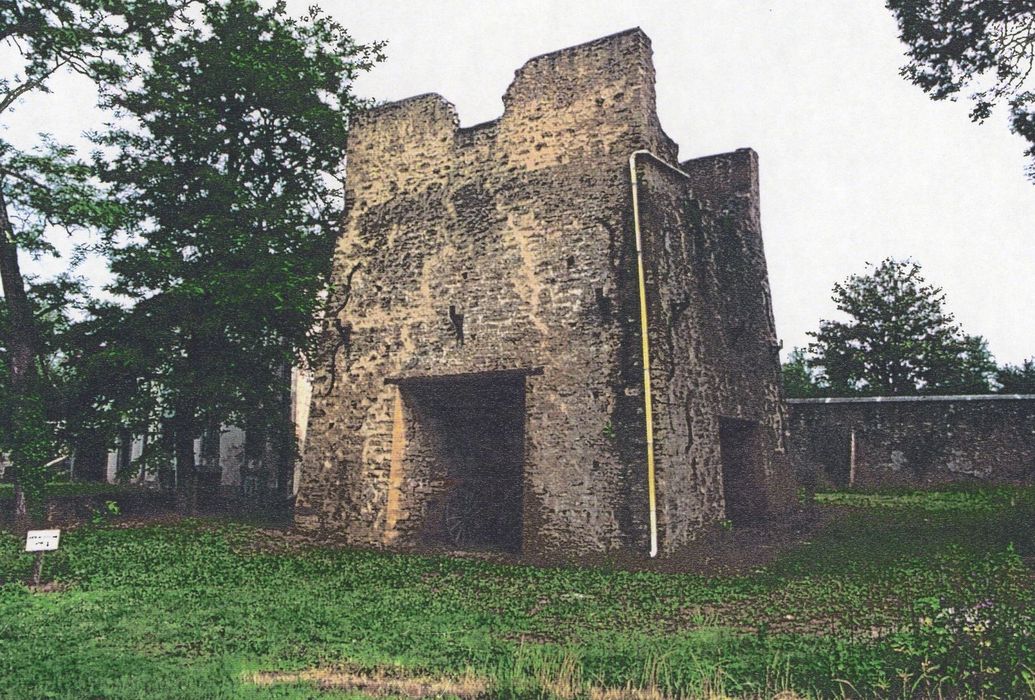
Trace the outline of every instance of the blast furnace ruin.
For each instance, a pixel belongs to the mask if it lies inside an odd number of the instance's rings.
[[[674,553],[708,526],[727,519],[738,525],[786,511],[795,491],[786,456],[778,354],[760,226],[757,154],[749,149],[678,162],[676,147],[657,120],[650,41],[637,28],[531,59],[520,69],[503,97],[504,115],[492,122],[461,129],[455,108],[439,95],[427,94],[374,108],[355,121],[349,132],[346,192],[349,211],[335,252],[332,295],[325,332],[327,359],[316,368],[308,434],[295,517],[301,528],[337,531],[358,545],[494,549],[557,557],[617,551]]]

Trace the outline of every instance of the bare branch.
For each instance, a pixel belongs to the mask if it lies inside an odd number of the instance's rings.
[[[9,107],[20,97],[27,92],[43,85],[47,79],[68,62],[67,59],[55,63],[55,65],[44,74],[32,80],[28,80],[10,91],[0,102],[0,114]]]

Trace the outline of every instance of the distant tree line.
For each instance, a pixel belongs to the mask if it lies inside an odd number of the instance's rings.
[[[944,290],[926,282],[916,261],[887,258],[877,265],[868,265],[868,274],[851,276],[834,286],[832,297],[844,320],[821,320],[818,331],[808,333],[814,340],[805,348],[794,348],[782,369],[783,383],[788,398],[839,396],[1012,393],[1035,393],[1035,358],[1016,365],[997,366],[983,337],[966,334],[945,309]]]

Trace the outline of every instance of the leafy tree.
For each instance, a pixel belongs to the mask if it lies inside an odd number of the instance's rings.
[[[809,366],[816,371],[818,380],[836,394],[897,395],[923,393],[981,393],[989,391],[995,366],[982,337],[965,335],[944,307],[944,292],[926,282],[917,263],[887,258],[865,275],[852,275],[843,283],[835,284],[833,298],[839,310],[848,316],[848,321],[821,321],[819,331],[808,334],[815,339],[809,346]]]
[[[1035,59],[1035,3],[1025,0],[886,0],[897,21],[901,38],[908,46],[909,61],[901,73],[936,100],[957,98],[962,90],[973,88],[969,97],[974,105],[970,115],[974,121],[981,122],[988,118],[998,104],[1005,102],[1009,107],[1011,130],[1031,144],[1025,153],[1033,159],[1028,169],[1029,176],[1035,180],[1035,88],[1031,80]]]
[[[83,322],[79,317],[87,313],[91,305],[85,280],[65,273],[48,280],[26,279],[26,293],[32,307],[38,348],[37,363],[40,381],[38,387],[45,425],[51,429],[50,438],[51,457],[72,454],[86,436],[97,442],[99,451],[106,449],[106,437],[112,434],[113,429],[99,430],[92,397],[83,391],[89,387],[89,382],[76,358],[83,355],[78,339]],[[7,396],[10,384],[8,365],[2,360],[7,355],[6,340],[9,336],[9,320],[6,305],[0,304],[0,453],[12,448],[7,444],[15,429],[11,400]],[[96,376],[98,386],[110,383],[113,375],[107,369]],[[88,416],[93,416],[89,426],[85,425]]]
[[[1005,365],[998,370],[996,380],[1000,387],[999,391],[1003,393],[1018,394],[1035,394],[1035,357],[1023,361],[1020,365]]]
[[[0,261],[5,301],[2,339],[4,399],[0,408],[0,451],[10,453],[16,487],[16,514],[40,518],[45,478],[43,466],[55,457],[58,449],[52,428],[55,418],[54,382],[57,378],[55,341],[59,331],[68,325],[67,312],[74,306],[76,296],[82,292],[81,284],[66,275],[47,284],[27,285],[18,265],[18,248],[37,255],[54,251],[45,234],[52,226],[72,230],[113,225],[120,219],[121,209],[109,202],[91,180],[93,168],[75,158],[74,151],[45,138],[37,149],[26,154],[0,142],[0,225],[4,230]]]
[[[809,359],[804,348],[794,348],[789,355],[787,362],[782,364],[782,382],[787,398],[813,398],[826,395],[825,388],[818,383],[814,371],[809,364]]]
[[[133,118],[133,128],[112,128],[97,140],[116,151],[104,174],[133,215],[135,225],[111,240],[110,257],[116,280],[110,290],[136,302],[131,312],[116,319],[118,330],[108,346],[136,365],[141,381],[157,389],[153,396],[171,416],[183,509],[196,508],[197,475],[192,440],[232,419],[254,430],[283,428],[283,371],[307,348],[320,288],[325,284],[342,209],[339,188],[332,186],[342,169],[348,116],[363,105],[350,92],[353,78],[381,58],[381,44],[357,45],[343,27],[313,8],[302,21],[286,17],[284,2],[265,10],[256,0],[227,0],[206,5],[195,25],[152,53],[151,64],[136,88],[111,95],[109,102],[120,116]]]
[[[0,139],[0,272],[7,318],[4,361],[7,429],[0,440],[11,455],[16,489],[16,513],[19,518],[42,513],[43,477],[40,465],[52,456],[54,439],[46,419],[41,386],[39,332],[18,259],[19,250],[38,253],[49,248],[43,235],[48,224],[72,228],[96,225],[112,215],[90,184],[86,167],[75,161],[72,152],[46,139],[35,153],[24,153]],[[165,0],[0,0],[0,42],[17,53],[19,57],[0,66],[0,117],[10,113],[21,97],[36,92],[48,92],[48,82],[58,72],[71,71],[87,77],[102,89],[114,88],[129,79],[137,68],[139,53],[159,44],[171,30],[182,4]]]

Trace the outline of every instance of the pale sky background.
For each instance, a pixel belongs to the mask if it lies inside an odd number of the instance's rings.
[[[1035,213],[1035,185],[1025,178],[1024,141],[1010,134],[1002,112],[980,126],[968,121],[969,103],[933,102],[897,73],[905,61],[892,16],[878,0],[692,1],[602,2],[438,0],[423,2],[392,0],[294,0],[288,6],[296,15],[315,2],[344,23],[359,41],[388,40],[387,60],[357,82],[359,95],[390,101],[435,91],[456,105],[463,127],[496,118],[502,113],[502,96],[516,69],[531,57],[639,25],[653,41],[659,114],[664,130],[680,145],[680,160],[750,146],[760,154],[762,221],[777,328],[786,351],[809,342],[805,333],[836,314],[830,295],[832,284],[887,256],[912,257],[923,265],[927,280],[945,289],[949,306],[967,333],[984,335],[997,361],[1016,363],[1035,354],[1035,325],[1028,322],[1035,296],[1035,248],[1030,243]],[[48,130],[66,141],[100,122],[89,91],[67,81],[57,84],[54,96],[23,103],[5,137],[25,146],[37,130]],[[99,278],[96,267],[84,271]]]

